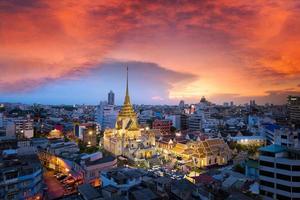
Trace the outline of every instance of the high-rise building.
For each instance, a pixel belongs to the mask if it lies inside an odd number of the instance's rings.
[[[292,132],[291,129],[280,129],[280,134],[276,133],[274,137],[275,137],[275,143],[271,145],[263,147],[259,149],[260,153],[259,160],[259,176],[260,186],[259,188],[262,199],[300,199],[300,145],[298,137],[299,133],[295,128]]]
[[[114,105],[115,103],[115,96],[113,92],[111,90],[108,94],[108,105]]]
[[[259,165],[259,178],[260,186],[259,188],[262,199],[290,199],[288,200],[296,199],[300,199],[300,153],[299,149],[295,148],[287,148],[277,144],[273,144],[268,146],[260,148]]]
[[[300,96],[288,96],[287,104],[289,116],[290,121],[294,124],[298,126],[300,126]]]
[[[182,99],[179,103],[179,107],[180,109],[184,109],[185,103]]]
[[[96,117],[97,123],[99,123],[101,127],[101,130],[105,130],[107,128],[113,128],[115,125],[116,120],[118,113],[116,109],[115,111],[115,107],[114,105],[110,105],[106,102],[100,102],[100,104],[97,109]]]

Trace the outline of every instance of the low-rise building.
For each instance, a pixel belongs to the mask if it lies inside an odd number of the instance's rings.
[[[266,138],[262,136],[237,136],[235,137],[230,137],[229,140],[238,144],[247,146],[249,145],[258,146],[262,146],[266,144]]]
[[[141,183],[142,179],[142,177],[146,175],[145,171],[141,169],[127,168],[117,168],[113,169],[101,172],[101,175],[102,187],[108,186],[108,185],[116,187],[117,189],[127,191],[128,189]]]
[[[0,158],[0,199],[6,200],[15,199],[40,199],[43,195],[42,180],[43,182],[42,173],[42,166],[37,156],[33,154],[31,155],[18,155],[17,150],[4,150]]]

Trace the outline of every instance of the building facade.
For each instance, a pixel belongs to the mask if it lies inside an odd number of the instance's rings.
[[[108,94],[108,105],[114,105],[115,103],[115,95],[111,90]]]
[[[160,130],[162,134],[170,134],[171,132],[172,121],[167,119],[162,120],[156,119],[152,124],[152,128],[155,129],[156,129]]]
[[[287,104],[288,110],[290,121],[298,126],[300,126],[300,96],[288,96]]]
[[[34,199],[41,199],[43,196],[42,180],[43,182],[42,173],[42,166],[37,156],[35,155],[23,155],[21,156],[17,154],[16,150],[5,150],[2,154],[0,160],[0,199],[6,200],[19,199],[17,200]]]
[[[260,194],[263,199],[271,199],[288,200],[300,199],[300,150],[295,148],[288,148],[280,145],[274,144],[264,147],[260,148],[259,164],[259,168]]]

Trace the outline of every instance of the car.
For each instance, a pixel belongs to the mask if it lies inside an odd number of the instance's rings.
[[[62,175],[58,177],[57,180],[61,181],[62,180],[68,177],[66,176],[68,175]]]
[[[69,186],[65,188],[70,191],[73,190],[73,187]]]
[[[75,181],[72,177],[68,177],[61,182],[65,184],[76,182]]]
[[[59,180],[61,183],[62,183],[69,179],[70,177],[67,176]]]

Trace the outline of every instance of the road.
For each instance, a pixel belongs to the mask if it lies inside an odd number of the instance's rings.
[[[43,177],[44,175],[44,181],[48,188],[48,190],[46,192],[48,197],[47,199],[51,200],[57,198],[58,198],[64,195],[65,191],[63,187],[59,181],[53,176],[54,174],[54,172],[52,171],[45,171]]]

